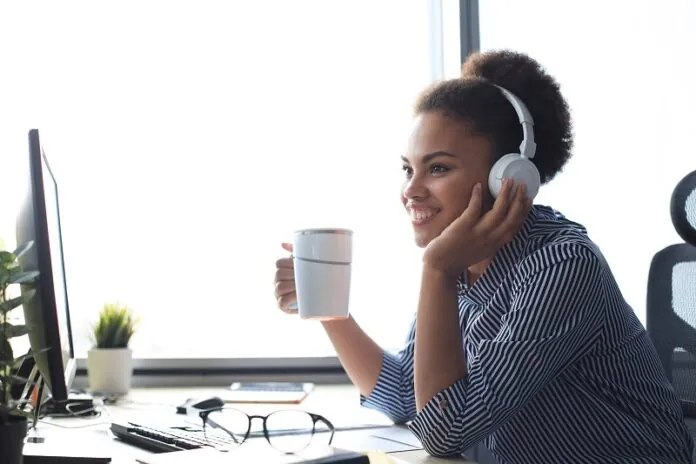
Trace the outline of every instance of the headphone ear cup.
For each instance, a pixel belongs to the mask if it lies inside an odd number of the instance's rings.
[[[504,156],[497,161],[490,170],[488,182],[489,184],[489,189],[494,198],[497,198],[502,188],[503,179],[510,178],[514,180],[515,184],[524,183],[527,188],[527,196],[532,199],[536,197],[540,186],[540,176],[537,168],[530,160],[516,153],[511,153]]]

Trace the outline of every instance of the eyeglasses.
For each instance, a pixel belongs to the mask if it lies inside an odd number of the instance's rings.
[[[263,435],[272,447],[285,453],[295,453],[305,449],[312,442],[330,445],[333,439],[335,428],[332,423],[322,416],[300,410],[279,410],[266,415],[250,415],[233,407],[204,411],[200,413],[203,424],[204,436],[209,445],[221,450],[236,448],[246,441],[250,437]],[[252,428],[255,419],[261,419],[262,429]]]

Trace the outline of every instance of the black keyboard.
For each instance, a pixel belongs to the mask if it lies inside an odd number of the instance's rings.
[[[112,433],[118,438],[125,442],[153,452],[168,452],[195,449],[208,446],[224,448],[235,443],[227,434],[213,434],[209,431],[203,432],[202,428],[193,426],[189,427],[161,427],[131,422],[112,422],[111,427]]]

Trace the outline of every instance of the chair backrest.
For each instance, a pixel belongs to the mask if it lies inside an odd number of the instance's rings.
[[[672,382],[680,397],[692,401],[696,401],[696,247],[688,244],[676,244],[663,249],[654,256],[649,270],[646,315],[646,328],[669,378]]]
[[[667,373],[681,399],[696,402],[696,170],[683,178],[673,192],[670,205],[672,221],[678,233],[687,243],[671,245],[658,252],[652,259],[648,279],[646,318],[646,328]]]
[[[686,176],[678,183],[673,192],[670,205],[670,211],[673,224],[677,232],[687,244],[696,246],[696,170]]]

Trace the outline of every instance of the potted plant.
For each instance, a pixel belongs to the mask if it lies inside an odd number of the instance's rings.
[[[97,322],[92,328],[92,337],[94,346],[88,352],[88,357],[87,361],[90,390],[95,393],[123,395],[129,391],[131,385],[133,368],[132,351],[129,347],[129,343],[135,331],[136,321],[129,307],[115,303],[105,303],[101,311]]]
[[[27,421],[28,413],[23,410],[24,403],[12,397],[12,385],[26,383],[26,379],[18,378],[13,371],[23,361],[35,354],[30,352],[25,355],[15,358],[9,339],[26,335],[30,328],[26,325],[13,325],[10,318],[10,311],[33,298],[34,290],[23,291],[20,296],[12,297],[8,291],[12,285],[33,283],[39,274],[35,271],[25,273],[18,262],[18,258],[22,255],[34,244],[30,242],[11,253],[0,249],[0,462],[4,464],[21,464],[23,460],[23,446],[27,431]]]

